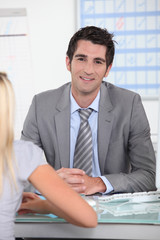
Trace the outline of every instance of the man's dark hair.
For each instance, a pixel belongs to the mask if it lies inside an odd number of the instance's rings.
[[[115,52],[115,42],[113,39],[114,35],[108,32],[107,29],[104,28],[104,29],[94,26],[88,26],[80,29],[74,34],[69,43],[67,53],[66,53],[70,60],[70,64],[71,62],[74,54],[77,48],[77,43],[79,40],[83,40],[90,41],[94,44],[98,44],[101,45],[106,46],[106,61],[107,69],[109,66],[113,61],[114,56]]]

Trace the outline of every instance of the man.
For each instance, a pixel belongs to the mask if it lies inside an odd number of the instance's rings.
[[[70,41],[67,52],[66,61],[66,65],[71,74],[71,82],[64,85],[57,89],[41,93],[35,96],[25,121],[22,133],[22,139],[31,141],[40,146],[44,151],[47,161],[56,169],[58,174],[76,191],[87,195],[97,193],[148,191],[155,190],[155,157],[153,148],[150,137],[150,130],[148,121],[139,95],[133,92],[119,88],[107,82],[103,82],[103,78],[108,76],[112,65],[115,49],[113,37],[106,29],[102,29],[94,26],[90,26],[81,29],[73,35]],[[74,155],[78,133],[80,126],[80,118],[79,109],[92,109],[88,120],[92,135],[92,176],[87,175],[82,169],[74,168]]]

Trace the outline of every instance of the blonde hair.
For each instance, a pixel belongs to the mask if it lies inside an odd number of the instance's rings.
[[[6,73],[4,73],[0,72],[0,193],[2,192],[3,180],[4,173],[5,174],[9,174],[10,182],[15,184],[16,186],[15,176],[13,167],[13,163],[14,155],[13,148],[14,132],[13,127],[14,113],[14,109],[15,103],[14,94],[11,82],[9,80]]]

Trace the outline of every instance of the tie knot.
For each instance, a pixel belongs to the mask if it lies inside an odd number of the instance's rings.
[[[93,110],[94,109],[89,108],[87,109],[80,109],[78,110],[80,115],[81,120],[84,121],[88,120],[88,119],[91,114]]]

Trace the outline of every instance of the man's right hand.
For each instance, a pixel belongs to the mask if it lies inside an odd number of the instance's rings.
[[[74,168],[62,168],[56,171],[59,176],[74,190],[78,193],[84,193],[86,189],[86,185],[85,187],[84,182],[83,175],[84,177],[85,173],[83,170]]]

